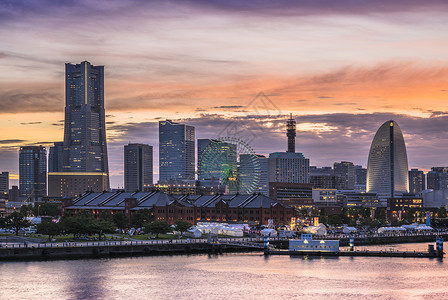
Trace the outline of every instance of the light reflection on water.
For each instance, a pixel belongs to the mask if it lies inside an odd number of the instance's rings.
[[[439,259],[409,258],[342,257],[336,258],[274,256],[266,257],[257,253],[241,254],[173,256],[35,262],[12,262],[0,263],[0,299],[194,299],[286,299],[291,298],[314,299],[448,299],[448,272],[447,263]],[[427,249],[427,244],[404,244],[390,247],[398,249],[420,250]]]

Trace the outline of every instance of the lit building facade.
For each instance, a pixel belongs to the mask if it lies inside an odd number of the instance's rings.
[[[48,197],[56,197],[69,198],[76,197],[88,191],[99,192],[107,191],[109,182],[108,175],[109,174],[96,172],[48,172]]]
[[[282,152],[277,152],[269,154],[269,182],[296,183],[309,183],[309,159],[305,158],[302,153]]]
[[[145,185],[151,185],[153,182],[153,147],[145,144],[129,144],[124,146],[124,186],[126,191],[143,191]]]
[[[63,172],[96,172],[109,175],[106,139],[105,117],[104,94],[104,66],[93,66],[89,62],[85,61],[79,64],[66,63],[66,95],[65,118],[64,137]]]
[[[30,201],[36,201],[43,197],[45,197],[47,193],[47,152],[45,147],[41,146],[21,146],[19,154],[19,188],[21,197],[26,197]]]
[[[9,188],[9,172],[2,172],[0,175],[0,199],[1,197],[1,196],[5,196],[8,194]]]
[[[344,185],[343,185],[342,189],[348,190],[349,189],[354,189],[355,183],[355,170],[354,165],[352,162],[342,161],[340,162],[335,162],[334,165],[334,175],[339,176],[343,178]]]
[[[186,180],[194,180],[195,174],[195,127],[187,125],[175,123],[169,120],[159,122],[159,182],[161,183]]]
[[[423,171],[416,169],[411,169],[409,172],[409,189],[410,193],[415,194],[419,193],[424,190],[425,190],[425,175]]]
[[[383,199],[408,192],[408,163],[405,142],[401,130],[395,121],[391,120],[384,123],[378,130],[372,142],[368,158],[367,177],[367,192],[372,193],[376,193]]]

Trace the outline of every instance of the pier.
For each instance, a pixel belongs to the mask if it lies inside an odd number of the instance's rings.
[[[404,257],[433,258],[443,258],[444,253],[434,252],[402,251],[371,251],[367,250],[357,251],[343,251],[335,252],[313,251],[298,251],[276,250],[267,250],[264,255],[279,255],[302,256],[333,256],[331,257],[347,256],[378,257]]]

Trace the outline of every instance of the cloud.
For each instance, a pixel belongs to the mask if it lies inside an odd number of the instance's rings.
[[[39,121],[37,122],[25,122],[19,123],[22,125],[34,125],[41,124],[43,123]]]
[[[212,108],[219,109],[237,109],[244,108],[244,106],[238,105],[225,105],[221,106],[217,106]]]
[[[0,144],[17,144],[27,142],[26,140],[18,139],[3,139],[5,140],[0,140]]]

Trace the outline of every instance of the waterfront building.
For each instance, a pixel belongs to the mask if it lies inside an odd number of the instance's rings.
[[[8,194],[9,186],[9,172],[2,172],[0,175],[0,199],[2,196],[6,196]]]
[[[423,207],[427,208],[431,208],[438,209],[441,207],[446,207],[444,208],[448,209],[448,189],[435,190],[431,189],[427,189],[421,192],[421,193],[423,200]]]
[[[409,189],[410,193],[415,194],[416,194],[424,190],[425,190],[425,175],[423,171],[416,169],[411,169],[409,172]]]
[[[337,194],[341,196],[341,200],[344,207],[365,207],[369,208],[384,207],[387,205],[387,200],[382,202],[381,203],[376,193],[361,192],[354,190],[338,190]]]
[[[159,122],[159,182],[162,183],[173,181],[191,180],[195,180],[195,128],[192,126],[176,123],[169,120]]]
[[[301,209],[302,208],[309,208],[313,207],[312,185],[305,183],[291,183],[273,182],[269,182],[269,197],[286,205]]]
[[[88,191],[101,192],[109,190],[109,181],[107,173],[91,172],[50,172],[48,175],[48,197],[76,197]]]
[[[63,172],[70,172],[89,173],[96,172],[100,174],[106,174],[107,178],[107,182],[109,182],[108,157],[107,152],[105,118],[104,91],[104,66],[92,66],[87,60],[79,64],[66,63],[65,82],[66,99],[65,106],[65,113],[63,165]],[[109,183],[107,183],[107,189],[109,189]]]
[[[63,148],[64,150],[63,142],[55,142],[54,145],[49,148],[48,171],[49,172],[63,172],[64,168],[63,167]]]
[[[396,219],[401,220],[407,217],[411,213],[415,211],[423,209],[423,198],[409,195],[399,197],[392,197],[387,199],[387,206],[386,215],[389,220]]]
[[[19,184],[20,196],[25,198],[28,201],[36,201],[46,196],[47,192],[46,176],[47,176],[47,156],[46,148],[42,146],[21,146],[19,152]]]
[[[289,240],[289,251],[313,252],[339,252],[339,240],[313,240],[313,234],[307,234],[301,233],[301,240]]]
[[[346,190],[350,189],[354,189],[355,181],[355,170],[354,165],[352,162],[342,161],[340,162],[335,162],[334,165],[334,175],[339,176],[343,178],[344,185],[343,185],[342,189]]]
[[[145,144],[129,144],[124,146],[124,187],[126,191],[142,191],[146,185],[153,185],[153,147]]]
[[[367,177],[367,191],[370,193],[377,193],[383,199],[408,192],[408,164],[405,143],[401,130],[395,121],[391,120],[384,123],[378,130],[372,142],[368,158]]]
[[[150,210],[155,221],[165,221],[171,224],[180,219],[195,224],[199,222],[237,222],[258,225],[267,225],[271,219],[277,225],[290,224],[295,210],[264,195],[259,194],[243,195],[180,195],[176,196],[154,191],[150,192],[133,192],[115,191],[117,192],[85,193],[72,200],[68,199],[63,199],[63,212],[70,212],[90,211],[95,217],[99,217],[105,211],[114,213],[122,211],[131,218],[133,213],[139,210],[146,209]]]

